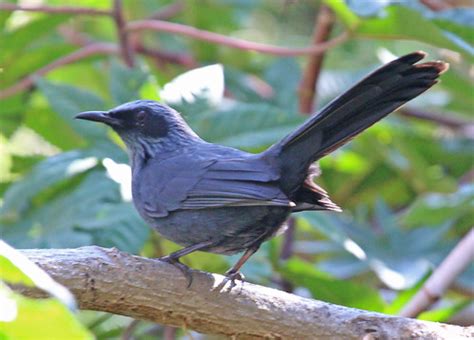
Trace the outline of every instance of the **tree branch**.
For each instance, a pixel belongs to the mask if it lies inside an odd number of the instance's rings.
[[[260,53],[284,56],[293,56],[313,54],[318,54],[323,52],[346,41],[349,36],[348,32],[345,32],[331,40],[320,44],[305,48],[289,48],[254,42],[231,37],[185,25],[157,20],[142,20],[131,22],[127,24],[127,30],[132,31],[153,30],[177,34],[191,37],[197,39],[238,49],[260,52]]]
[[[199,65],[197,61],[190,55],[183,53],[178,53],[161,50],[149,48],[137,41],[134,48],[138,53],[143,54],[147,56],[152,57],[162,62],[166,62],[181,65],[188,68],[193,68]]]
[[[400,114],[407,117],[411,117],[423,120],[431,121],[440,125],[444,125],[450,128],[455,129],[459,129],[465,127],[471,123],[467,120],[450,115],[444,115],[412,109],[402,108],[403,109],[396,111]]]
[[[448,9],[451,7],[450,5],[442,0],[421,0],[419,1],[427,7],[434,11],[440,11]]]
[[[176,15],[183,10],[185,6],[184,7],[185,3],[181,0],[179,0],[175,2],[162,7],[160,10],[155,13],[154,13],[147,19],[160,20],[165,20],[170,18]]]
[[[103,10],[92,8],[79,7],[67,6],[52,6],[42,5],[38,6],[24,5],[20,5],[9,3],[2,3],[0,6],[0,11],[21,11],[42,12],[46,13],[67,14],[83,15],[100,16],[102,15],[109,16],[112,14],[110,10]]]
[[[113,54],[118,53],[118,49],[114,44],[106,43],[95,43],[86,46],[73,52],[70,54],[60,58],[45,66],[35,72],[31,75],[24,78],[17,83],[7,88],[0,91],[0,99],[2,99],[13,95],[32,86],[34,82],[35,77],[44,75],[51,71],[64,65],[70,64],[94,55]]]
[[[430,112],[426,112],[412,109],[403,108],[396,113],[409,118],[414,118],[427,121],[430,121],[437,124],[451,129],[470,139],[474,139],[474,123],[468,120],[455,116],[443,115]]]
[[[126,22],[125,21],[123,12],[122,8],[123,8],[121,0],[114,0],[112,14],[113,12],[113,17],[116,27],[119,41],[120,45],[120,49],[122,57],[126,65],[130,68],[134,66],[133,54],[131,49],[129,40],[128,33],[125,29]]]
[[[302,80],[299,87],[299,108],[301,113],[309,114],[313,112],[315,92],[317,83],[321,70],[324,57],[324,52],[310,57],[305,69]],[[315,25],[313,35],[313,44],[317,46],[327,41],[331,32],[334,22],[334,15],[329,7],[325,5],[321,5],[319,12],[315,21]]]
[[[419,291],[403,309],[400,313],[401,316],[410,317],[415,317],[428,308],[441,297],[458,276],[461,274],[474,259],[474,229],[471,229],[449,254],[434,272]]]
[[[248,283],[238,284],[232,289],[220,288],[224,276],[194,271],[192,286],[186,289],[187,280],[178,269],[167,263],[126,254],[116,250],[92,246],[72,249],[22,250],[23,254],[40,266],[56,280],[70,289],[75,296],[80,308],[109,312],[152,321],[167,325],[190,328],[200,332],[229,335],[239,339],[271,338],[314,339],[361,339],[365,337],[381,339],[399,338],[422,339],[467,339],[474,335],[474,329],[402,318],[348,308],[308,299],[276,290]],[[40,297],[45,295],[41,291],[27,287],[15,287],[28,296]]]

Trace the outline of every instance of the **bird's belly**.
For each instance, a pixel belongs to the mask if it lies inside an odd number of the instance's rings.
[[[277,206],[250,206],[248,207],[230,207],[188,210],[179,210],[171,213],[165,217],[151,220],[152,226],[167,239],[183,246],[188,246],[203,242],[212,241],[213,245],[204,251],[222,254],[231,254],[240,252],[255,244],[272,237],[282,226],[290,213],[290,208]]]

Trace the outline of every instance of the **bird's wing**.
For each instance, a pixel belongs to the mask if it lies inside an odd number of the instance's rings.
[[[153,176],[146,176],[153,179],[149,182],[148,188],[154,193],[146,196],[150,199],[145,200],[145,210],[151,217],[164,217],[171,211],[238,206],[260,206],[264,205],[279,206],[290,206],[294,205],[279,188],[276,182],[279,176],[264,162],[258,158],[246,159],[237,158],[231,159],[221,159],[217,158],[201,160],[195,157],[191,162],[189,157],[176,157],[160,162]]]

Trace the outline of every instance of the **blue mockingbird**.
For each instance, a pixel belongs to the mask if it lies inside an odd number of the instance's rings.
[[[339,207],[331,201],[324,189],[314,183],[313,179],[319,174],[314,162],[343,145],[352,138],[394,110],[436,84],[438,76],[448,68],[448,64],[441,62],[416,63],[425,57],[425,52],[414,52],[384,65],[334,100],[293,132],[260,154],[252,154],[236,149],[206,142],[195,133],[191,129],[176,111],[155,101],[139,100],[121,105],[109,111],[91,111],[78,114],[77,118],[105,123],[114,129],[124,141],[129,151],[132,168],[132,190],[134,203],[141,216],[165,237],[185,247],[161,259],[176,265],[191,279],[188,268],[179,262],[180,257],[198,250],[222,254],[232,254],[246,251],[240,259],[226,274],[229,279],[241,278],[239,270],[249,257],[256,252],[262,243],[280,231],[290,213],[305,210],[323,210],[340,211]]]

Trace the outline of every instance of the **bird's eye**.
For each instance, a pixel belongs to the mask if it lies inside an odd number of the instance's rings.
[[[145,121],[146,113],[145,111],[140,111],[137,113],[136,120],[137,118],[137,123],[142,126],[143,126]]]

